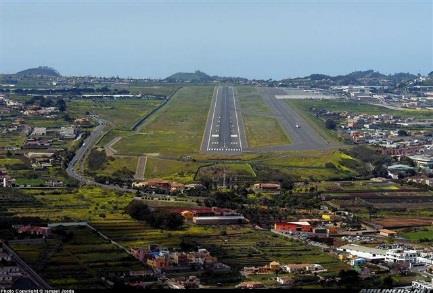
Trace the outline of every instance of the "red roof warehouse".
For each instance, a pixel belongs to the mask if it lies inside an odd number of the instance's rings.
[[[274,230],[278,231],[303,232],[312,232],[312,226],[307,222],[282,222],[280,223],[275,223],[274,226]]]

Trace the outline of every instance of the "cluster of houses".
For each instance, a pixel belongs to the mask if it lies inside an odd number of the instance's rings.
[[[340,136],[357,144],[370,144],[380,146],[385,154],[397,154],[404,155],[420,153],[431,148],[433,140],[428,129],[433,126],[433,119],[403,118],[384,113],[380,114],[353,113],[346,111],[339,112],[318,108],[311,108],[312,112],[317,116],[325,120],[330,118],[338,123],[338,131]]]
[[[323,213],[320,218],[298,219],[297,221],[279,222],[274,223],[273,230],[277,232],[293,234],[302,234],[306,236],[316,237],[321,238],[329,238],[330,236],[337,235],[342,228],[341,221],[341,217],[337,215],[330,213]]]
[[[149,192],[153,192],[165,194],[169,194],[182,193],[190,191],[206,191],[206,187],[204,185],[197,183],[188,184],[184,184],[173,181],[156,178],[146,180],[136,181],[132,183],[132,187],[137,189],[144,190]],[[267,182],[265,183],[256,183],[251,186],[250,190],[255,193],[261,193],[276,194],[281,192],[281,183]]]
[[[196,251],[187,252],[179,251],[171,251],[167,249],[160,248],[159,246],[151,246],[147,248],[139,248],[131,249],[131,254],[141,262],[147,265],[157,273],[179,272],[198,271],[205,271],[215,273],[230,272],[231,268],[223,263],[219,262],[217,258],[211,255],[210,252],[205,249],[201,248]]]
[[[415,166],[411,166],[406,164],[399,163],[391,165],[387,167],[388,176],[393,179],[403,179],[407,182],[426,186],[433,186],[433,178],[430,177],[433,173],[433,154],[424,154],[420,155],[413,155],[407,157],[414,162]]]
[[[172,181],[161,179],[156,178],[142,181],[137,181],[132,183],[132,187],[138,189],[153,192],[168,194],[180,192],[181,193],[186,191],[195,190],[201,191],[206,190],[206,187],[201,184],[184,184]]]
[[[294,274],[315,274],[322,273],[328,271],[322,265],[318,264],[308,264],[304,263],[298,264],[299,263],[293,264],[289,264],[281,265],[279,262],[273,261],[263,266],[255,267],[245,267],[241,270],[241,274],[246,277],[252,275],[256,275],[265,274],[263,275],[272,274],[278,272]]]

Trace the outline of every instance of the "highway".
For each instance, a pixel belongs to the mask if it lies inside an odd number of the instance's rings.
[[[234,88],[226,86],[218,86],[214,95],[209,113],[202,146],[202,151],[206,152],[233,153],[242,153],[246,147],[244,129],[239,108],[238,102],[236,97]]]
[[[338,146],[338,144],[328,142],[294,109],[287,104],[284,100],[276,99],[274,95],[284,95],[284,91],[277,88],[258,88],[258,90],[267,104],[272,110],[275,116],[279,121],[282,128],[290,138],[292,143],[289,145],[267,147],[262,149],[264,151],[274,151],[297,150],[320,150],[332,148]]]

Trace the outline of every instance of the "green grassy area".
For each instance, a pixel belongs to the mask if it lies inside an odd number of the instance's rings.
[[[98,175],[104,175],[109,176],[113,174],[115,172],[121,170],[125,168],[135,173],[138,159],[138,157],[132,156],[124,156],[120,157],[116,156],[117,157],[110,157],[107,161],[103,168],[97,171]]]
[[[178,87],[177,85],[151,85],[153,86],[145,85],[141,85],[136,82],[127,85],[119,84],[113,84],[110,88],[122,90],[126,90],[130,91],[131,94],[154,95],[158,95],[167,96],[173,93]]]
[[[162,103],[162,100],[156,99],[150,99],[152,100],[133,98],[129,99],[111,100],[104,99],[96,100],[84,99],[72,100],[68,105],[70,115],[74,117],[81,117],[85,115],[88,110],[99,115],[103,118],[113,123],[115,129],[129,130],[135,122],[147,114]]]
[[[368,180],[360,180],[358,181],[325,181],[309,183],[308,184],[302,183],[298,183],[295,188],[296,191],[300,192],[303,190],[308,190],[312,187],[316,187],[318,191],[330,192],[335,191],[391,191],[398,190],[402,187],[399,184],[391,181],[379,182]],[[405,186],[404,189],[410,189],[412,186]]]
[[[255,164],[265,166],[272,169],[278,169],[281,173],[292,176],[298,180],[305,180],[305,179],[318,181],[332,179],[352,177],[358,175],[355,171],[346,167],[343,163],[343,160],[348,160],[356,162],[356,160],[338,150],[331,150],[327,151],[297,151],[285,152],[271,155],[267,158],[262,160],[257,160]]]
[[[61,229],[71,235],[70,239],[62,239],[57,235],[55,239],[51,239],[47,241],[33,242],[12,242],[11,247],[51,285],[56,288],[91,289],[103,289],[108,287],[103,282],[100,277],[110,273],[136,271],[143,270],[144,266],[137,260],[113,244],[98,235],[87,227],[69,227]]]
[[[20,159],[14,158],[0,158],[0,167],[6,167],[17,164],[22,164],[22,161]]]
[[[64,120],[61,116],[57,118],[50,118],[40,117],[34,116],[36,117],[26,117],[25,119],[26,123],[32,126],[33,127],[39,127],[54,128],[58,128],[62,126],[66,126],[70,124],[70,123]]]
[[[126,131],[114,129],[113,129],[111,130],[110,130],[98,141],[97,146],[101,146],[102,147],[109,143],[110,142],[116,137],[125,137],[132,134],[134,132],[130,131]]]
[[[172,248],[179,248],[183,237],[187,238],[201,235],[206,236],[214,235],[220,233],[221,229],[217,227],[212,227],[198,226],[190,224],[186,224],[183,229],[175,230],[166,230],[154,228],[145,223],[122,218],[112,218],[114,219],[94,222],[92,225],[99,230],[112,239],[129,248],[142,247],[147,247],[151,244],[157,244],[163,247]]]
[[[77,221],[86,221],[90,222],[102,220],[105,221],[112,219],[123,219],[130,220],[129,215],[125,211],[126,207],[136,194],[122,193],[110,190],[106,190],[96,187],[82,187],[78,189],[24,190],[18,199],[24,198],[26,204],[22,205],[12,200],[8,196],[8,202],[2,203],[2,207],[7,214],[19,217],[37,217],[50,222]],[[195,206],[196,204],[193,200],[183,199],[172,199],[171,201],[157,200],[148,200],[149,206]]]
[[[426,240],[427,238],[430,243],[433,242],[433,227],[427,227],[425,228],[420,228],[414,229],[410,231],[406,231],[402,233],[401,232],[401,236],[408,239],[412,241]]]
[[[189,161],[182,161],[166,159],[161,159],[157,157],[151,157],[149,156],[147,160],[145,175],[146,178],[161,178],[178,182],[185,183],[189,183],[193,181],[196,172],[200,164],[195,162]]]
[[[253,178],[257,176],[250,164],[246,163],[218,163],[201,167],[197,174],[198,178],[203,177],[212,178],[217,177],[222,178],[224,173],[226,176],[235,177],[239,176],[242,177],[246,177]]]
[[[163,155],[176,156],[195,153],[199,152],[201,144],[207,117],[214,89],[214,86],[193,86],[180,89],[173,97],[169,103],[158,112],[141,128],[139,133],[128,136],[115,145],[116,150],[123,154],[130,154],[139,155],[143,153],[157,153]]]
[[[289,144],[291,142],[282,129],[276,118],[274,118],[271,110],[265,103],[260,95],[254,87],[237,87],[236,89],[241,108],[242,116],[244,122],[248,146],[251,148],[268,146]]]
[[[0,137],[0,147],[4,147],[8,146],[15,147],[21,147],[24,143],[26,139],[26,137],[24,134],[20,133],[9,133],[7,134],[2,134]]]

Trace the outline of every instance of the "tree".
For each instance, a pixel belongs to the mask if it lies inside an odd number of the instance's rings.
[[[127,211],[129,215],[133,218],[137,220],[144,220],[148,217],[151,212],[150,207],[149,209],[148,205],[141,201],[137,200],[132,200],[127,207]]]
[[[93,170],[97,170],[103,167],[106,162],[106,154],[104,150],[92,149],[92,150],[89,156],[89,169]]]
[[[325,123],[326,128],[329,129],[336,129],[336,123],[335,121],[331,119],[327,119]]]
[[[338,275],[339,276],[341,285],[342,285],[347,288],[356,288],[359,284],[360,279],[359,277],[359,273],[354,270],[341,270]]]
[[[64,100],[62,99],[58,99],[60,100],[57,100],[56,106],[57,106],[60,112],[62,112],[66,111],[66,104]]]
[[[383,279],[383,283],[384,287],[389,288],[393,288],[394,286],[394,279],[390,276],[388,276]]]
[[[177,229],[181,227],[184,223],[184,217],[179,214],[175,213],[171,213],[167,215],[166,224],[167,227],[171,229]]]

